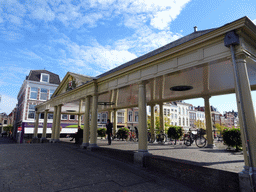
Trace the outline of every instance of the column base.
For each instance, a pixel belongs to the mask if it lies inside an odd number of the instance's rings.
[[[239,173],[239,183],[240,191],[243,192],[252,191],[251,188],[252,188],[251,184],[251,180],[250,175],[252,176],[254,184],[254,187],[256,187],[256,168],[253,168],[253,173],[254,174],[250,173],[249,168],[248,166],[244,166],[244,170],[243,171]]]
[[[90,145],[86,148],[90,151],[95,151],[98,147],[98,145],[96,144],[88,144]]]
[[[90,144],[88,143],[82,143],[82,145],[80,147],[83,149],[87,149],[88,148]]]
[[[61,141],[58,139],[54,139],[53,138],[52,143],[59,143]]]
[[[44,137],[40,139],[40,143],[48,143],[49,142],[47,138],[46,140],[46,137]]]
[[[40,143],[40,141],[38,137],[33,137],[31,144],[32,143]]]
[[[144,157],[152,155],[151,153],[150,153],[146,150],[139,150],[138,152],[134,154],[134,163],[136,164],[144,167],[145,163],[145,159]]]
[[[204,147],[207,148],[215,148],[217,146],[214,144],[208,144]]]

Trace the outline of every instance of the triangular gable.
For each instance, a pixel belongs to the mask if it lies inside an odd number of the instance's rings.
[[[67,72],[67,73],[53,94],[52,97],[54,97],[61,94],[74,89],[79,86],[87,83],[93,79],[93,77],[81,75],[82,74],[71,73],[73,72]]]

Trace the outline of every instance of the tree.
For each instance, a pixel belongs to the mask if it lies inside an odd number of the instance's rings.
[[[168,117],[170,116],[164,115],[164,127],[165,125],[164,130],[166,133],[168,129],[171,125],[170,126],[171,122],[171,119]],[[155,130],[158,132],[155,134],[159,134],[160,124],[160,120],[159,113],[156,113],[155,118]],[[148,116],[147,122],[148,128],[149,130],[151,127],[151,122],[150,117],[152,116]]]
[[[193,124],[197,127],[195,128],[206,128],[204,121],[198,120]]]
[[[180,139],[183,135],[183,131],[182,127],[178,126],[171,126],[171,128],[170,126],[168,130],[167,134],[168,132],[168,137],[174,139],[175,139],[175,146],[176,144],[176,140]]]
[[[215,126],[219,134],[222,135],[223,132],[225,128],[225,126],[221,125],[218,123],[216,123]]]

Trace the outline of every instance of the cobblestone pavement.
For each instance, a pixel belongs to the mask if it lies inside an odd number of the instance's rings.
[[[199,148],[194,144],[188,147],[182,144],[184,143],[182,142],[176,144],[178,145],[174,145],[169,142],[169,143],[162,145],[156,143],[148,145],[148,150],[150,154],[168,157],[177,159],[182,160],[190,161],[190,163],[206,167],[238,173],[243,170],[244,162],[244,157],[242,152],[228,151],[226,150],[227,146],[222,143],[215,142],[216,147],[212,149],[206,148]],[[107,145],[107,140],[103,139],[98,139],[97,142],[98,146],[108,148],[130,151],[138,151],[138,142],[116,141],[112,141],[112,145]],[[60,139],[65,142],[70,142],[70,139],[66,138]]]
[[[128,191],[162,191],[194,191],[184,185],[173,180],[163,175],[155,174],[142,168],[136,166],[132,164],[126,163],[82,149],[78,145],[61,143],[27,144],[12,144],[5,142],[0,137],[0,192],[25,192],[34,191],[39,192],[43,191],[50,192],[58,192],[107,191]]]

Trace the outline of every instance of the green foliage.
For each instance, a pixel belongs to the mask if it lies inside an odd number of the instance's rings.
[[[224,144],[228,145],[230,147],[235,147],[237,152],[238,151],[241,150],[242,145],[241,134],[240,129],[238,128],[230,128],[232,129],[225,128],[223,131],[223,138]]]
[[[196,128],[206,128],[205,123],[204,121],[198,120],[194,123],[194,124]]]
[[[179,126],[173,126],[169,127],[169,128],[167,132],[168,137],[176,140],[180,139],[183,135],[183,128]]]
[[[129,135],[130,131],[128,128],[122,127],[124,128],[120,128],[117,133],[123,141],[124,138],[125,139],[127,139]]]
[[[11,132],[10,131],[12,132],[13,130],[13,126],[12,125],[8,125],[4,127],[3,126],[3,130],[7,132]]]
[[[155,126],[156,134],[160,134],[160,120],[159,113],[156,113],[155,116]],[[166,133],[168,131],[168,127],[172,126],[170,125],[171,121],[168,117],[170,116],[164,116],[164,132]],[[148,128],[149,130],[151,126],[151,122],[150,117],[149,115],[147,121]]]
[[[97,131],[99,137],[105,137],[106,135],[106,133],[107,129],[105,128],[98,128]]]
[[[222,135],[223,131],[225,128],[225,126],[221,125],[217,123],[216,122],[215,126],[219,134]]]

